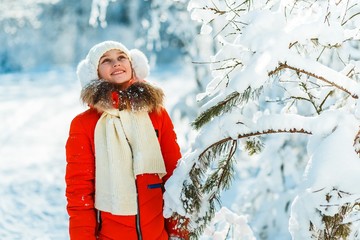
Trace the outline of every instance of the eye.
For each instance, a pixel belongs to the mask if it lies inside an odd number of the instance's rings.
[[[119,57],[118,55],[118,60],[121,61],[125,60],[126,59],[127,59],[125,55],[120,55]]]
[[[110,60],[109,58],[105,58],[101,61],[102,65],[103,63],[107,63],[111,61]]]

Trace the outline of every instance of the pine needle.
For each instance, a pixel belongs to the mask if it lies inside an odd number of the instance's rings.
[[[203,112],[196,118],[192,124],[193,127],[198,130],[199,129],[214,118],[232,110],[233,107],[244,103],[248,102],[250,98],[254,98],[258,97],[262,89],[262,87],[258,89],[252,90],[249,86],[245,91],[241,93],[237,92],[233,92],[227,96],[224,100],[211,107]]]

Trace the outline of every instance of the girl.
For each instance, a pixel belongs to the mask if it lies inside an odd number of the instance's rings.
[[[71,123],[69,137],[66,144],[66,153],[67,163],[65,180],[66,184],[67,209],[69,216],[69,231],[71,239],[96,239],[153,240],[188,239],[187,233],[176,229],[176,221],[171,219],[164,219],[162,212],[163,208],[162,187],[164,183],[171,175],[181,155],[174,131],[172,122],[163,106],[163,91],[143,80],[147,77],[149,70],[148,62],[144,54],[136,49],[128,50],[123,44],[113,41],[105,41],[92,47],[84,60],[79,63],[77,70],[77,74],[82,86],[81,100],[88,105],[89,109],[75,117]]]

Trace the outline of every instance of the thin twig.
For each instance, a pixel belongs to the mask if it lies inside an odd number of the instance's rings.
[[[359,97],[358,95],[354,94],[353,94],[348,90],[341,86],[335,83],[330,81],[331,80],[326,79],[323,77],[307,71],[303,69],[298,69],[300,68],[293,67],[287,64],[280,63],[278,67],[274,70],[269,72],[268,75],[270,76],[284,69],[289,69],[293,70],[297,72],[303,73],[307,75],[315,78],[325,82],[345,92],[351,96],[355,99],[358,99]]]

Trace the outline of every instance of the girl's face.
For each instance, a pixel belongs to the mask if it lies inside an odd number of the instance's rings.
[[[126,54],[116,49],[112,49],[103,54],[99,61],[98,70],[99,79],[103,79],[109,82],[113,83],[122,84],[126,83],[133,78],[133,74],[131,64]]]

